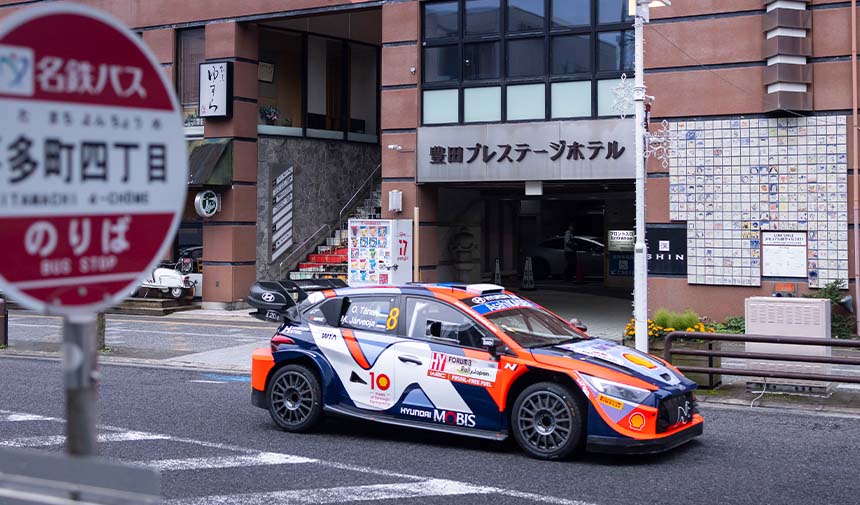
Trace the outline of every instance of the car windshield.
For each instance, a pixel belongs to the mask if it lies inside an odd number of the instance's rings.
[[[544,347],[587,338],[576,330],[567,322],[541,309],[531,308],[514,308],[516,309],[503,310],[484,316],[497,326],[520,345],[525,348]]]

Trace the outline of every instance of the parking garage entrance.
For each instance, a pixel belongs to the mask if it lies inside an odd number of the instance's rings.
[[[616,288],[623,293],[632,289],[633,262],[632,253],[634,222],[634,183],[630,180],[543,182],[541,195],[525,196],[523,183],[490,183],[465,186],[453,184],[440,185],[438,189],[438,212],[437,233],[439,250],[438,279],[459,282],[494,281],[497,267],[505,285],[517,285],[522,278],[527,258],[531,258],[537,288],[575,287],[582,290]]]

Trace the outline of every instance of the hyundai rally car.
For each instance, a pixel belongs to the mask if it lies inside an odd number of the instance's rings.
[[[652,453],[671,449],[703,433],[703,420],[697,411],[693,383],[667,362],[608,341],[593,338],[542,307],[494,285],[408,285],[400,287],[349,288],[339,281],[317,280],[303,286],[291,281],[259,282],[252,286],[249,301],[259,319],[281,323],[268,348],[254,350],[252,361],[252,403],[268,410],[276,425],[289,432],[309,431],[328,413],[399,425],[497,440],[513,436],[527,454],[542,459],[560,459],[586,450],[598,452]]]

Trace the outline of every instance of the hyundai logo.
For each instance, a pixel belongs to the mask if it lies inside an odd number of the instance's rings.
[[[262,300],[270,303],[274,301],[275,299],[275,294],[274,294],[270,292],[266,292],[261,295]]]

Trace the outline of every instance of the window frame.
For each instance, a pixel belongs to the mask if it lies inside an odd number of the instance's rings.
[[[301,100],[302,138],[311,138],[325,140],[325,137],[308,135],[308,105],[309,71],[308,61],[309,45],[309,37],[339,41],[341,47],[341,51],[345,69],[342,85],[342,97],[344,112],[340,115],[344,127],[339,130],[324,130],[341,133],[341,137],[334,140],[363,144],[380,145],[382,132],[381,127],[381,96],[382,46],[340,37],[265,25],[262,25],[260,30],[301,36],[301,85],[302,95]],[[376,119],[376,143],[350,139],[351,109],[351,88],[352,68],[350,45],[353,44],[373,48],[376,54],[376,105],[375,109]],[[261,125],[257,117],[257,128]]]
[[[458,121],[442,123],[424,123],[424,103],[422,99],[420,125],[425,126],[440,126],[509,123],[607,118],[613,116],[599,115],[598,106],[598,81],[620,78],[623,73],[632,74],[633,68],[603,71],[597,69],[598,33],[633,30],[633,18],[623,22],[598,24],[600,0],[590,0],[590,24],[570,27],[554,27],[552,21],[552,0],[544,0],[543,29],[508,33],[507,29],[509,0],[500,0],[499,24],[497,34],[465,35],[466,0],[456,0],[458,7],[458,36],[430,39],[425,39],[426,6],[434,3],[449,2],[453,0],[426,0],[423,4],[420,12],[421,48],[421,92],[450,89],[458,89]],[[554,37],[566,35],[589,35],[589,59],[590,71],[559,75],[553,75],[552,44]],[[544,38],[544,74],[539,76],[521,77],[507,77],[508,40],[531,39]],[[591,114],[587,116],[552,117],[552,83],[590,81]],[[511,85],[543,83],[545,88],[544,119],[509,120],[507,110],[507,86]],[[464,45],[477,42],[499,42],[499,78],[476,80],[465,80],[463,68],[464,60]],[[486,87],[497,86],[501,88],[500,121],[486,121],[466,122],[464,112],[464,90],[473,87]],[[423,56],[427,48],[457,45],[459,79],[445,82],[424,82],[423,77],[426,73],[426,60]]]
[[[401,296],[402,313],[406,318],[403,325],[405,329],[401,331],[400,335],[412,341],[445,345],[467,349],[474,349],[486,352],[487,347],[473,347],[460,344],[441,339],[421,338],[411,336],[408,331],[413,315],[408,309],[410,300],[418,300],[426,302],[438,303],[459,314],[468,320],[472,322],[481,334],[481,338],[491,338],[497,341],[502,342],[493,332],[474,317],[457,307],[439,299],[420,295],[410,295]]]

